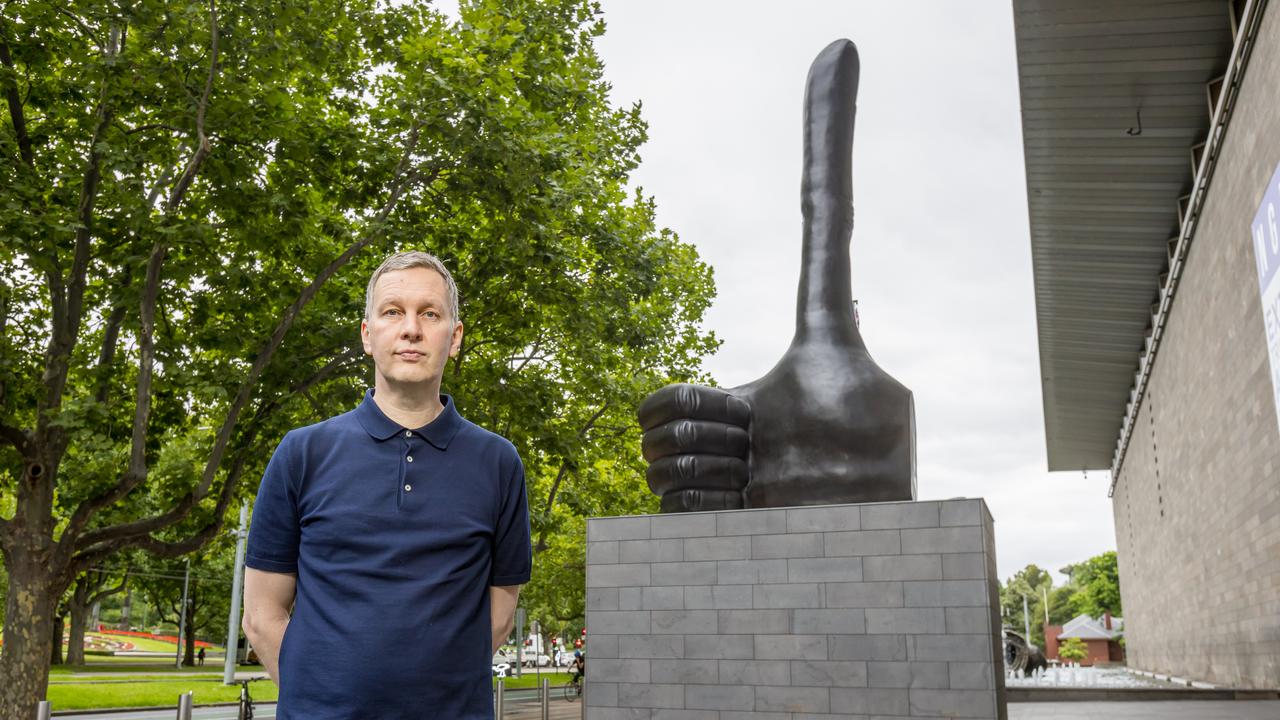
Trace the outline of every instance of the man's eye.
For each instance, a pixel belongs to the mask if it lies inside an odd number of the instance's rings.
[[[394,309],[388,309],[384,311],[383,315],[393,315],[398,314],[398,310]]]
[[[438,313],[434,311],[429,310],[423,314],[429,318],[434,319],[438,317]]]

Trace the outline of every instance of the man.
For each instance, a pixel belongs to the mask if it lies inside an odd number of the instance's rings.
[[[527,503],[522,464],[511,443],[463,419],[439,387],[447,360],[458,352],[463,335],[455,283],[443,263],[427,253],[409,252],[387,258],[369,280],[361,332],[364,350],[375,361],[374,387],[356,410],[286,434],[270,460],[257,495],[246,558],[244,630],[280,690],[277,718],[284,720],[369,720],[493,718],[489,660],[509,634],[520,585],[530,578],[531,558]]]

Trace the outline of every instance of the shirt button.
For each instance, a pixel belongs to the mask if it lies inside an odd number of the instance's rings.
[[[406,484],[403,489],[407,492],[411,492],[412,488],[412,484]]]
[[[408,430],[406,430],[405,433],[405,437],[412,437],[412,431]]]
[[[413,457],[411,456],[407,456],[407,459],[406,457],[407,462],[412,463],[413,461]]]

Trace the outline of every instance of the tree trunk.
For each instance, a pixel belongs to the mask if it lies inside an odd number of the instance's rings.
[[[189,667],[195,665],[195,637],[189,626],[188,626],[184,640],[185,646],[183,656],[183,665]]]
[[[60,665],[64,663],[63,648],[63,641],[65,638],[65,624],[66,618],[65,614],[54,614],[52,632],[50,636],[50,665]]]
[[[126,589],[126,592],[121,611],[121,619],[118,625],[118,629],[127,631],[131,629],[132,587]]]
[[[6,553],[5,559],[9,574],[9,590],[6,599],[3,652],[0,656],[0,720],[28,720],[35,716],[37,703],[45,697],[49,671],[50,650],[54,627],[52,615],[57,598],[48,577],[48,568],[41,565],[36,553]]]
[[[73,602],[70,609],[70,620],[71,624],[66,655],[66,664],[74,666],[85,666],[84,639],[88,620],[89,608]]]

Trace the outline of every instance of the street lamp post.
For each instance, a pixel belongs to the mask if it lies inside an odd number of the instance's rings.
[[[238,643],[240,628],[243,565],[246,548],[247,502],[240,508],[239,527],[235,533],[237,540],[235,558],[233,569],[233,580],[227,639],[223,681],[225,685],[233,684],[238,652]]]

